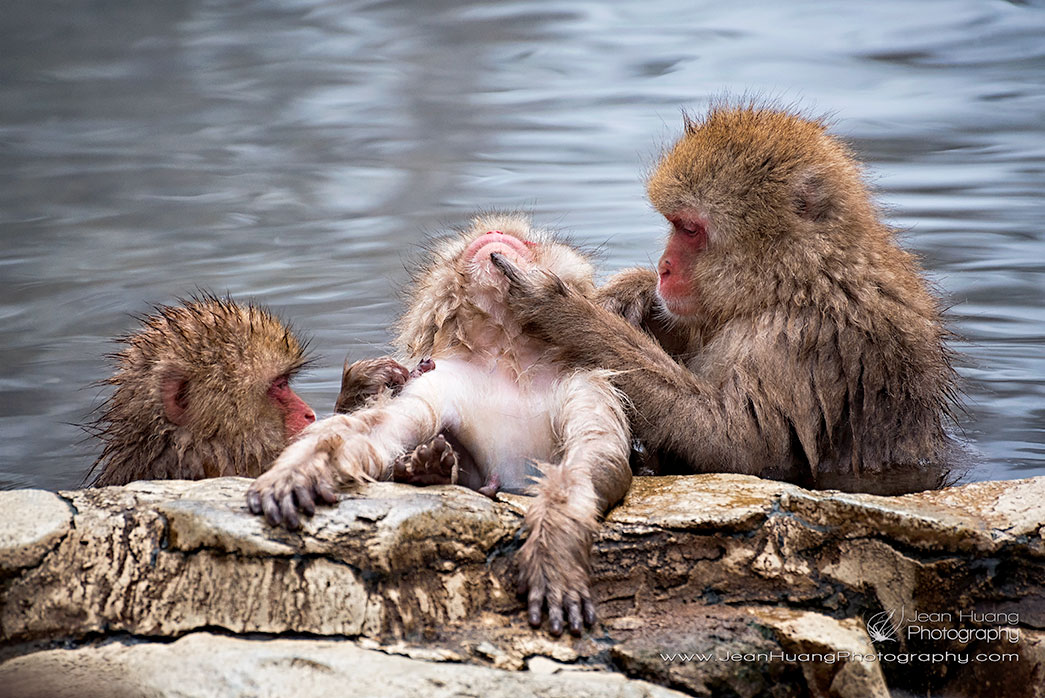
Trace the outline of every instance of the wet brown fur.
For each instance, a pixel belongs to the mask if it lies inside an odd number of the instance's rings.
[[[88,428],[104,441],[104,449],[88,474],[98,471],[93,486],[115,485],[143,479],[193,479],[229,475],[255,477],[265,470],[286,444],[283,417],[265,394],[275,377],[293,374],[307,364],[305,346],[292,331],[266,309],[253,305],[240,306],[231,299],[201,294],[177,306],[163,306],[142,320],[142,328],[119,339],[124,348],[113,355],[115,374],[104,382],[115,387],[99,419]],[[165,381],[185,381],[186,421],[178,426],[167,418],[161,396]]]
[[[956,406],[955,379],[938,301],[930,292],[917,259],[897,245],[895,231],[881,221],[854,155],[818,121],[760,105],[715,105],[703,119],[686,119],[684,135],[663,157],[647,182],[650,200],[666,218],[681,210],[697,211],[708,219],[708,243],[687,271],[694,284],[695,313],[672,317],[657,297],[657,271],[639,269],[623,271],[599,291],[597,302],[653,335],[659,344],[575,294],[563,294],[535,277],[516,288],[514,304],[535,336],[558,338],[568,360],[576,364],[614,369],[616,383],[634,403],[632,431],[668,463],[681,472],[740,472],[793,481],[804,485],[889,494],[942,485],[953,446],[943,426]]]

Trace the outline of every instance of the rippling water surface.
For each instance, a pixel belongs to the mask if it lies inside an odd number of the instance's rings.
[[[906,244],[920,253],[949,301],[969,403],[963,427],[979,456],[971,480],[1045,475],[1045,10],[1032,4],[993,2],[764,3],[680,2],[361,2],[168,0],[152,3],[5,0],[0,33],[0,487],[75,487],[96,451],[77,428],[105,395],[89,384],[106,376],[107,339],[133,326],[129,316],[201,287],[267,302],[311,335],[321,360],[297,385],[316,410],[329,413],[336,395],[342,359],[382,353],[397,306],[394,293],[426,232],[464,221],[476,207],[524,207],[586,246],[600,249],[604,272],[656,259],[664,226],[644,198],[642,176],[657,152],[680,130],[680,108],[699,110],[715,95],[756,93],[834,116],[837,130],[866,158],[892,222],[907,231]]]

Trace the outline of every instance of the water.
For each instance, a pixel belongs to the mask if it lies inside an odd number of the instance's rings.
[[[0,487],[75,487],[96,451],[77,428],[105,394],[89,384],[106,376],[107,339],[133,326],[129,316],[201,287],[266,302],[311,334],[321,361],[297,383],[300,394],[322,413],[333,408],[342,360],[382,353],[398,303],[393,293],[425,232],[464,221],[478,207],[522,207],[587,247],[599,247],[606,272],[657,258],[663,225],[644,198],[642,176],[656,154],[679,131],[681,107],[699,111],[715,95],[756,93],[835,117],[835,131],[850,140],[868,163],[892,222],[908,231],[905,244],[920,253],[949,302],[968,396],[967,435],[981,456],[971,480],[1045,475],[1045,12],[1040,5],[994,2],[763,3],[679,2],[368,2],[167,0],[155,3],[5,0],[0,18]]]

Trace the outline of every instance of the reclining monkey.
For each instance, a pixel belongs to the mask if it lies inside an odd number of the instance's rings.
[[[555,345],[526,336],[505,303],[509,282],[495,264],[506,261],[521,269],[546,271],[582,295],[594,292],[592,265],[577,251],[532,228],[526,218],[513,215],[478,216],[467,230],[435,247],[430,263],[416,278],[405,315],[400,320],[397,344],[408,366],[430,356],[436,367],[417,373],[395,398],[380,399],[350,414],[338,414],[309,426],[252,485],[247,496],[248,508],[274,525],[299,526],[298,511],[314,514],[316,498],[334,504],[337,489],[361,481],[390,479],[396,459],[445,431],[473,458],[476,483],[487,489],[528,490],[536,496],[524,517],[528,536],[519,552],[520,588],[528,591],[529,623],[540,626],[543,605],[547,605],[551,633],[560,635],[566,622],[575,635],[596,619],[589,587],[590,553],[598,516],[622,498],[632,481],[629,464],[630,436],[621,400],[604,370],[567,370],[557,361]]]

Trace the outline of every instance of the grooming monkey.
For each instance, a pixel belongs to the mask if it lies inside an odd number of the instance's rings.
[[[100,416],[88,429],[103,440],[105,448],[87,475],[98,470],[93,486],[117,485],[144,479],[195,479],[231,475],[255,477],[263,472],[292,438],[316,419],[313,410],[290,389],[289,381],[307,362],[304,344],[276,316],[256,305],[240,306],[229,298],[199,295],[178,306],[159,307],[156,313],[143,319],[141,329],[120,339],[124,346],[115,356],[116,373],[104,382],[115,387]]]
[[[511,282],[509,306],[530,336],[555,343],[569,366],[611,369],[613,383],[630,398],[632,432],[655,454],[661,472],[737,472],[790,481],[810,487],[893,494],[943,485],[953,445],[943,426],[955,407],[955,381],[937,301],[929,291],[916,258],[895,244],[895,231],[881,221],[853,154],[818,121],[768,107],[719,105],[700,120],[686,119],[683,137],[663,156],[648,182],[649,198],[671,227],[657,270],[635,269],[619,273],[591,300],[542,270],[520,268],[507,258],[496,262]]]
[[[579,253],[531,227],[525,217],[498,215],[477,217],[466,231],[435,248],[430,264],[418,275],[396,340],[406,366],[430,356],[435,368],[417,371],[394,398],[384,395],[349,414],[339,414],[311,425],[248,490],[248,507],[274,525],[299,526],[298,510],[312,515],[316,498],[333,504],[337,489],[358,481],[391,479],[397,458],[445,433],[457,441],[472,458],[474,473],[461,472],[474,488],[528,490],[535,495],[524,518],[528,535],[519,552],[520,586],[528,591],[528,613],[531,624],[540,625],[546,603],[551,633],[561,635],[565,621],[574,634],[596,619],[589,588],[590,550],[598,516],[625,494],[632,478],[628,460],[630,439],[621,402],[605,371],[567,369],[556,360],[555,343],[527,337],[505,302],[508,283],[493,263],[507,259],[517,269],[546,269],[571,293],[582,297],[594,290],[591,266]]]

